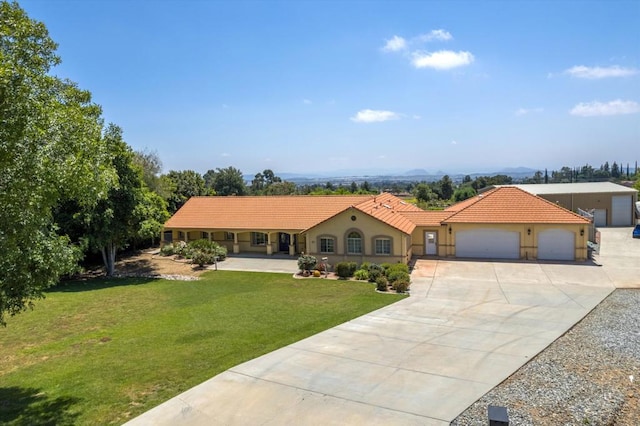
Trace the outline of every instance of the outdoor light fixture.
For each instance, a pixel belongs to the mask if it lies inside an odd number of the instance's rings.
[[[584,236],[584,229],[581,229],[580,232],[580,236]]]
[[[527,230],[527,235],[531,235],[531,230],[529,227]]]
[[[453,228],[449,227],[448,231],[451,236],[452,233],[452,229]]]

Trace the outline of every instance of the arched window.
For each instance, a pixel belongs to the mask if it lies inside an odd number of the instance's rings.
[[[347,254],[362,254],[362,237],[360,233],[356,231],[351,231],[347,236]]]

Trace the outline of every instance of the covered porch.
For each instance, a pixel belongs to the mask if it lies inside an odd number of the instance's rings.
[[[183,229],[165,228],[161,236],[161,245],[181,241],[187,242],[204,239],[215,242],[226,248],[229,253],[237,254],[246,253],[254,253],[270,255],[277,254],[285,254],[294,256],[304,251],[305,245],[305,237],[301,234],[301,230],[282,230],[244,229],[240,230],[234,229]]]

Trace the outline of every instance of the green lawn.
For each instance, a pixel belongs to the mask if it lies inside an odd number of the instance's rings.
[[[189,388],[233,366],[396,301],[403,296],[377,294],[370,283],[317,279],[297,280],[285,274],[216,271],[204,274],[198,282],[133,279],[98,280],[64,285],[48,293],[45,300],[36,302],[35,309],[9,319],[7,328],[0,328],[0,424],[120,424]]]

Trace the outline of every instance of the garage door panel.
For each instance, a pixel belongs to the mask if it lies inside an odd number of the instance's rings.
[[[632,216],[633,208],[632,197],[626,195],[624,196],[612,196],[612,207],[611,214],[612,218],[611,223],[612,226],[632,226]]]
[[[538,259],[543,260],[575,260],[575,233],[564,229],[550,229],[548,230],[542,231],[537,234],[538,246]]]
[[[497,229],[474,229],[476,230],[461,231],[457,232],[455,237],[456,257],[469,258],[520,259],[520,232],[505,231]]]

